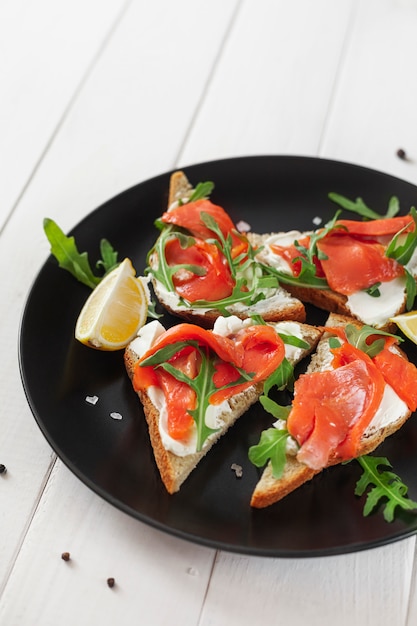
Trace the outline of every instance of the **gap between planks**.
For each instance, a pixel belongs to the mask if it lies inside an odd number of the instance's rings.
[[[63,111],[63,112],[49,138],[45,144],[33,166],[32,170],[10,210],[0,227],[0,236],[1,236],[16,209],[19,205],[26,192],[40,167],[44,159],[55,140],[69,114],[103,53],[107,48],[129,8],[134,0],[127,0],[124,4],[107,32],[88,65],[73,93]]]

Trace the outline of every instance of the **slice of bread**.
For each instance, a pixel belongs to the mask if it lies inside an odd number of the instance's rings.
[[[363,323],[371,324],[371,321],[362,319],[360,315],[351,310],[347,296],[329,289],[323,289],[286,284],[282,283],[287,291],[294,297],[305,303],[311,304],[330,313],[334,313],[356,318]],[[269,239],[278,236],[285,236],[287,233],[269,233],[265,234],[251,233],[247,233],[248,239],[253,246],[260,249],[256,258],[262,263],[273,266],[271,259],[266,253],[264,246]],[[391,322],[389,318],[404,312],[406,307],[406,297],[405,293],[394,310],[391,310],[380,324],[372,324],[383,330],[391,332],[395,331],[396,325]],[[299,233],[300,238],[306,235],[311,235],[311,232]],[[384,309],[380,307],[381,312]]]
[[[235,315],[244,320],[256,314],[261,316],[266,322],[273,322],[291,319],[304,322],[306,317],[304,305],[299,299],[277,284],[277,288],[273,289],[266,299],[260,301],[253,305],[244,305],[239,303],[226,308],[231,315]],[[151,281],[156,297],[164,308],[171,314],[187,321],[198,324],[206,328],[211,328],[217,318],[223,314],[220,310],[213,308],[203,308],[188,306],[182,303],[175,293],[168,293],[161,283],[151,275]],[[171,175],[169,188],[168,209],[175,207],[178,200],[187,201],[193,190],[192,186],[183,171],[176,171]],[[150,260],[150,265],[157,263],[157,259],[151,255]]]
[[[267,464],[253,492],[250,505],[255,508],[264,508],[280,500],[322,471],[313,469],[298,461],[296,457],[287,453],[287,459],[283,474],[279,479],[273,478],[271,463]],[[373,427],[371,422],[361,439],[360,447],[357,456],[368,454],[374,450],[389,436],[403,426],[412,413],[408,410],[404,410],[401,414],[397,415],[389,424],[379,428]],[[329,367],[329,335],[325,333],[321,339],[307,369],[307,372],[320,371]],[[326,325],[330,327],[341,326],[348,324],[354,324],[358,327],[363,326],[353,318],[332,314],[328,318]],[[332,458],[328,466],[339,464],[341,460],[337,458]],[[406,355],[396,346],[395,349],[406,359]]]
[[[143,407],[144,414],[148,425],[150,439],[156,463],[162,480],[168,492],[172,494],[178,491],[183,483],[199,462],[205,456],[220,437],[225,434],[235,421],[249,409],[251,405],[257,401],[263,390],[262,382],[250,387],[246,390],[233,396],[228,402],[228,407],[217,417],[219,430],[208,438],[200,451],[182,456],[178,456],[164,447],[159,427],[160,415],[159,411],[147,393],[139,391],[138,395]],[[288,355],[288,359],[294,364],[309,354],[315,347],[323,331],[314,327],[296,322],[290,322],[298,326],[300,334],[309,345],[309,349],[297,350],[297,355]],[[130,379],[133,379],[135,368],[141,356],[134,349],[135,345],[132,341],[125,351],[125,366]],[[286,332],[282,325],[278,323],[276,327],[279,332]]]

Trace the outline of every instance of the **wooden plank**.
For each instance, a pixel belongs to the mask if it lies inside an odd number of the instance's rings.
[[[336,3],[326,0],[309,3],[302,0],[291,2],[264,2],[261,10],[258,2],[250,1],[244,3],[228,39],[221,62],[209,85],[208,91],[180,157],[181,164],[234,156],[253,154],[293,154],[316,155],[335,81],[351,11],[352,0],[343,0]]]
[[[406,624],[408,590],[412,571],[414,539],[409,539],[398,544],[363,552],[343,556],[308,559],[273,559],[251,558],[220,553],[217,558],[202,616],[200,626],[223,623],[232,626],[255,623],[290,623],[296,626],[302,626],[307,623],[312,626],[349,626],[353,623],[368,626],[377,624],[384,626]],[[401,579],[396,578],[400,559],[405,570]]]
[[[188,626],[197,624],[210,574],[215,551],[189,543],[156,530],[118,511],[86,488],[82,488],[78,481],[59,461],[53,472],[2,599],[0,607],[0,623],[21,626],[64,624],[76,623],[80,626],[121,623],[167,624],[172,622]],[[64,561],[61,557],[63,552],[70,552],[70,561]],[[114,578],[116,584],[110,589],[107,583],[108,578]]]
[[[24,0],[8,0],[0,4],[0,74],[2,78],[2,96],[0,100],[0,198],[0,229],[34,171],[62,119],[71,100],[76,94],[96,55],[105,41],[126,0],[76,0],[70,3],[57,3],[52,0],[40,0],[35,3]]]
[[[417,6],[416,2],[394,2],[390,0],[368,0],[358,3],[355,27],[352,31],[341,77],[338,83],[320,150],[321,155],[360,164],[392,174],[413,183],[417,183],[417,127],[415,123],[415,114],[417,103],[417,84],[414,79],[417,54],[417,41],[415,35],[417,27]],[[410,157],[409,161],[400,160],[396,153],[399,148],[404,149]]]

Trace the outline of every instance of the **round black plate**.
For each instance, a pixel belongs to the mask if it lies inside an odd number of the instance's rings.
[[[156,468],[140,403],[125,373],[122,352],[104,354],[85,347],[73,339],[75,322],[89,290],[58,266],[54,258],[49,257],[36,279],[29,295],[22,319],[20,339],[20,368],[28,402],[40,428],[56,453],[85,484],[115,506],[142,521],[179,537],[212,547],[249,554],[282,557],[302,557],[344,553],[380,545],[411,535],[417,531],[417,516],[400,512],[393,523],[385,523],[381,509],[368,517],[363,516],[364,499],[354,496],[354,489],[361,472],[356,462],[326,470],[282,501],[264,510],[251,510],[249,503],[251,493],[260,473],[247,459],[247,449],[258,441],[261,430],[270,423],[270,418],[257,405],[248,411],[197,467],[176,495],[171,496],[166,493]],[[313,227],[313,217],[329,219],[337,208],[327,198],[328,192],[335,191],[352,198],[361,196],[369,206],[383,213],[391,195],[398,195],[405,213],[417,199],[417,187],[388,175],[353,165],[316,158],[277,156],[235,158],[194,165],[184,170],[192,183],[207,180],[216,182],[212,200],[227,209],[234,221],[246,220],[257,233],[296,228],[305,230]],[[87,216],[72,232],[81,251],[88,251],[91,263],[97,259],[100,238],[107,237],[119,253],[119,258],[130,257],[138,273],[142,273],[146,263],[146,254],[158,234],[152,222],[165,210],[170,172],[133,187],[110,200]],[[417,427],[414,415],[402,429],[379,448],[378,455],[388,457],[396,471],[408,485],[410,498],[417,499]],[[327,315],[311,307],[307,318],[313,323],[321,323]],[[243,477],[239,479],[231,469],[233,462],[243,466]],[[85,398],[92,395],[100,397],[96,405],[87,404]],[[417,363],[417,354],[408,341],[409,357]],[[111,419],[110,412],[122,414],[122,420]]]

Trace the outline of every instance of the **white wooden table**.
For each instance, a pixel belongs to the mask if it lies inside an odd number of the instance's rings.
[[[20,318],[30,286],[50,251],[42,230],[42,218],[48,214],[67,231],[93,209],[122,190],[165,171],[196,162],[243,155],[278,154],[320,156],[372,167],[417,184],[417,0],[175,0],[70,0],[3,0],[0,4],[0,186],[1,342],[0,461],[8,470],[0,479],[0,626],[126,624],[199,626],[273,624],[412,626],[417,623],[416,541],[413,537],[382,547],[341,556],[306,559],[262,558],[224,552],[183,541],[127,516],[94,494],[68,470],[49,447],[31,415],[20,380],[17,353]],[[404,148],[410,159],[401,161],[395,152]],[[60,553],[69,550],[72,559],[65,564]],[[113,576],[117,584],[111,589],[105,582]]]

